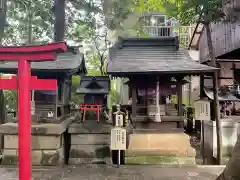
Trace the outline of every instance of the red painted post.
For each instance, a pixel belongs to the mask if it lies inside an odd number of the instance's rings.
[[[31,118],[30,89],[30,85],[29,87],[31,74],[30,65],[30,61],[29,63],[26,59],[22,59],[18,61],[18,109],[19,127],[18,125],[19,131],[19,179],[22,180],[31,180],[32,175],[31,168]]]

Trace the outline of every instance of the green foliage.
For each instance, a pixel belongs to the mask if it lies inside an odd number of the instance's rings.
[[[112,105],[117,104],[121,103],[120,102],[120,95],[116,90],[112,89],[111,92],[111,103]]]
[[[17,108],[17,91],[4,91],[5,105],[6,103],[7,110],[15,110],[16,112]]]
[[[41,43],[45,43],[52,39],[52,26],[53,18],[51,9],[52,7],[52,1],[48,0],[44,1],[38,0],[31,1],[31,0],[17,0],[13,1],[8,1],[7,14],[8,27],[6,29],[4,41],[5,44],[14,44],[12,45],[25,44],[28,40],[30,35],[33,37],[33,41],[37,44]],[[28,32],[30,28],[32,32]]]
[[[167,15],[169,18],[173,17],[179,21],[182,25],[187,25],[195,23],[199,20],[200,15],[202,12],[202,8],[205,2],[207,3],[209,19],[213,22],[217,21],[223,17],[224,15],[222,11],[222,0],[207,0],[203,1],[199,0],[149,0],[145,3],[144,4],[144,0],[139,0],[139,1],[136,7],[136,11],[141,14],[145,12],[160,12]]]
[[[72,102],[78,105],[83,103],[84,101],[84,97],[82,95],[76,94],[77,88],[79,88],[80,84],[80,77],[78,76],[72,76],[72,81],[71,94],[71,98]]]

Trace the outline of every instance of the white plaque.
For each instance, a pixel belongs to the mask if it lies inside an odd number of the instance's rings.
[[[197,100],[197,102],[196,100],[194,104],[195,114],[195,119],[198,120],[202,120],[209,121],[211,120],[211,116],[210,111],[211,113],[210,105],[210,101],[206,100]]]
[[[31,114],[34,115],[35,115],[35,101],[31,101]]]
[[[126,150],[126,129],[118,127],[111,129],[111,144],[110,149],[113,150]]]
[[[121,114],[116,114],[116,126],[118,127],[122,127],[123,125],[123,115]]]

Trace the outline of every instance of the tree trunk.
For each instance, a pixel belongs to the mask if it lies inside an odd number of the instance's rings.
[[[217,145],[217,164],[221,164],[222,146],[222,135],[220,121],[220,112],[219,105],[218,92],[219,94],[218,85],[218,71],[215,71],[213,74],[213,93],[214,97],[213,102],[213,107],[215,107],[214,112],[214,119],[212,119],[216,121]],[[205,26],[204,26],[206,30],[207,42],[210,58],[213,67],[216,67],[216,60],[213,48],[211,33],[210,28],[210,21],[208,17],[208,10],[207,6],[209,5],[205,5],[205,16],[204,20]]]
[[[213,107],[215,107],[214,114],[214,119],[216,122],[217,143],[217,164],[221,164],[222,145],[222,134],[220,122],[220,112],[219,105],[218,92],[219,94],[218,85],[218,73],[216,70],[213,75],[213,95],[214,93]],[[215,54],[214,56],[212,41],[210,27],[210,23],[206,23],[205,25],[207,37],[207,41],[209,52],[210,58],[212,62],[212,66],[215,67],[216,67],[216,63]]]
[[[60,42],[64,40],[65,24],[65,0],[54,0],[54,6],[53,8],[55,16],[54,33],[54,41],[56,42]]]
[[[7,23],[6,22],[6,16],[7,4],[7,0],[5,0],[4,4],[4,8],[0,10],[0,44],[1,42],[4,34],[4,30]],[[6,114],[4,99],[4,94],[2,90],[0,90],[0,124],[3,124],[5,122]]]
[[[31,1],[29,4],[28,15],[28,45],[32,44],[32,27],[33,13],[31,8],[30,8],[32,4],[31,5]]]
[[[0,41],[1,43],[4,33],[4,29],[7,23],[6,22],[6,18],[7,4],[7,0],[5,0],[4,4],[4,8],[0,10]],[[0,124],[1,124],[5,123],[6,117],[6,108],[5,103],[3,90],[0,90]],[[0,139],[0,148],[2,151],[3,147],[3,136],[1,136]]]
[[[239,133],[237,142],[233,150],[232,155],[226,167],[223,172],[216,180],[239,180],[240,178],[240,173],[239,169],[240,165],[240,135]]]

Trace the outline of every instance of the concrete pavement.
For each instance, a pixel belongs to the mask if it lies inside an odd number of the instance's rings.
[[[68,166],[61,168],[34,168],[33,173],[33,180],[129,180],[190,180],[213,180],[221,173],[224,168],[224,166],[219,167],[215,166],[186,167],[182,167],[152,166],[142,165],[124,166],[117,168],[113,166],[105,165],[89,165],[85,165],[75,166]],[[16,168],[12,168],[0,167],[0,180],[18,180],[18,172]]]

